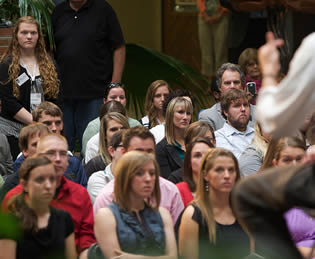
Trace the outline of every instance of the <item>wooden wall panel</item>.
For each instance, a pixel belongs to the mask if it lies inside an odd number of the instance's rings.
[[[163,0],[162,11],[162,44],[163,52],[166,54],[181,60],[186,63],[190,65],[198,71],[200,71],[200,52],[198,35],[197,18],[198,14],[197,11],[185,12],[178,12],[174,11],[174,0]]]

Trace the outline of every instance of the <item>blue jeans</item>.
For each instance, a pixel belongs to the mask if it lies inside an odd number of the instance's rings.
[[[61,108],[63,112],[64,132],[67,139],[70,151],[74,150],[76,138],[78,138],[80,146],[80,151],[82,146],[82,140],[83,134],[89,122],[93,120],[99,116],[99,109],[103,102],[102,98],[97,99],[83,100],[66,100],[61,104]]]

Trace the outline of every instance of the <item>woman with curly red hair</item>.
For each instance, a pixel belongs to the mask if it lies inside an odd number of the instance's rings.
[[[9,141],[13,158],[19,153],[18,146],[18,135],[20,130],[23,126],[32,122],[32,118],[31,111],[41,102],[48,99],[56,99],[59,91],[59,82],[55,66],[52,59],[46,51],[44,39],[38,22],[32,17],[28,16],[24,16],[18,20],[12,34],[12,39],[8,48],[0,59],[0,93],[1,99],[0,126],[0,132],[6,135]]]

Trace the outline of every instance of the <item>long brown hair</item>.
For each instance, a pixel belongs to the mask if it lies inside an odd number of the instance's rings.
[[[137,151],[130,151],[122,156],[119,161],[115,169],[114,198],[115,202],[122,208],[125,210],[130,211],[130,203],[128,198],[131,191],[131,182],[132,180],[141,168],[151,161],[153,162],[155,169],[155,182],[154,189],[152,194],[152,198],[154,198],[154,203],[152,203],[152,200],[147,201],[147,205],[151,206],[155,210],[157,210],[160,204],[160,194],[159,177],[160,173],[159,170],[159,166],[155,159],[153,155],[145,152]]]
[[[16,82],[20,71],[20,61],[21,53],[18,41],[17,36],[19,29],[20,24],[23,23],[32,24],[36,25],[38,33],[38,40],[35,49],[35,54],[38,64],[40,74],[43,81],[43,90],[45,95],[49,98],[57,98],[59,91],[59,82],[55,66],[51,58],[46,51],[44,38],[42,32],[41,32],[39,23],[31,16],[24,16],[19,18],[13,30],[12,39],[7,49],[4,53],[0,59],[0,63],[7,62],[12,59],[11,63],[8,70],[9,77],[7,82],[1,82],[1,84],[5,84],[11,81],[13,86],[13,95],[17,98],[19,98],[20,94],[19,88]]]
[[[217,158],[222,156],[231,158],[234,162],[235,167],[236,171],[236,178],[235,183],[240,180],[240,172],[238,162],[233,153],[225,149],[221,148],[215,148],[208,151],[204,156],[201,164],[199,176],[199,182],[197,188],[196,198],[195,198],[194,202],[199,208],[201,210],[202,216],[207,224],[208,225],[209,237],[210,242],[216,243],[216,224],[213,212],[211,201],[209,197],[209,193],[206,189],[206,181],[204,178],[205,173],[207,172],[215,166],[215,162]]]
[[[24,190],[21,194],[14,196],[8,203],[8,209],[21,219],[22,229],[35,232],[38,230],[37,217],[33,209],[26,204],[25,199],[26,192]],[[20,179],[23,179],[26,183],[29,179],[32,171],[37,168],[41,166],[52,165],[53,167],[53,164],[48,158],[43,155],[35,155],[35,156],[27,158],[22,164],[19,170],[19,175]]]
[[[191,192],[195,192],[196,190],[196,184],[193,179],[193,175],[191,163],[191,157],[192,151],[196,144],[202,143],[208,146],[210,147],[208,148],[215,148],[213,144],[211,143],[209,139],[202,137],[198,137],[190,143],[188,145],[186,148],[186,151],[184,159],[182,174],[183,176],[183,180],[187,183],[189,188]]]
[[[167,82],[163,80],[157,80],[153,82],[152,82],[149,87],[146,94],[145,103],[144,107],[149,119],[150,124],[150,128],[154,127],[154,126],[158,125],[157,118],[158,120],[158,113],[153,103],[153,100],[156,92],[158,88],[162,86],[166,86],[170,93],[170,89],[169,86]]]
[[[108,148],[109,143],[107,143],[107,138],[106,134],[109,122],[109,121],[113,120],[122,125],[125,129],[130,129],[129,125],[128,120],[125,116],[117,112],[110,112],[103,116],[100,123],[99,142],[99,153],[104,162],[108,164],[111,162],[111,157],[109,153]]]
[[[306,150],[306,146],[305,141],[298,137],[285,137],[275,140],[273,138],[269,144],[263,163],[259,171],[260,172],[271,167],[273,167],[273,161],[274,159],[278,161],[280,159],[280,155],[283,149],[287,147],[291,147],[300,148],[304,150]]]

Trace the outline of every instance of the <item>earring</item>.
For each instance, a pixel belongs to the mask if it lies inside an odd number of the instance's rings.
[[[205,191],[208,192],[209,192],[209,184],[207,180],[205,183]]]

